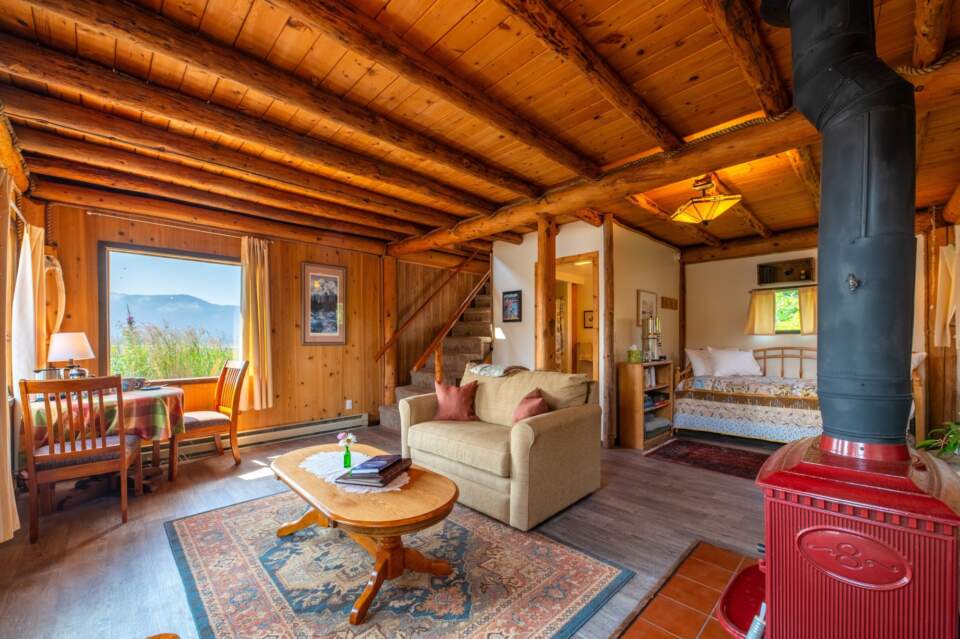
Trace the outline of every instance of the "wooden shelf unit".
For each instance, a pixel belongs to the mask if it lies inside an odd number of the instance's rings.
[[[651,362],[637,363],[622,362],[618,364],[618,391],[619,442],[622,447],[647,450],[673,437],[674,405],[674,364],[669,359]],[[664,418],[670,422],[670,427],[667,431],[651,436],[645,431],[645,426],[653,416]],[[654,392],[667,394],[667,399],[647,408],[644,401],[648,393]],[[655,383],[647,386],[647,376],[650,369],[655,376]]]

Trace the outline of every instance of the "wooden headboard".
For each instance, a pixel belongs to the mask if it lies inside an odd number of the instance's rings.
[[[798,378],[813,377],[816,372],[817,349],[813,347],[782,347],[778,346],[753,349],[754,357],[760,366],[763,375],[786,377],[788,372],[792,374],[796,371]],[[788,371],[788,362],[792,362],[797,360],[796,369],[792,365]]]

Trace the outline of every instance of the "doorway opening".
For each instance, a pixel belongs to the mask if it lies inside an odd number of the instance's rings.
[[[601,311],[599,307],[599,252],[590,252],[556,259],[556,355],[557,369],[569,373],[578,373],[586,375],[592,380],[599,380],[599,328],[601,321]]]

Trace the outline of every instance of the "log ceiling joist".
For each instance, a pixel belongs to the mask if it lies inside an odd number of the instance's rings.
[[[0,169],[4,170],[10,174],[14,184],[21,193],[25,193],[30,185],[27,167],[17,147],[13,129],[4,111],[2,99],[0,102]]]
[[[42,179],[35,182],[30,196],[44,201],[121,214],[125,213],[170,221],[229,234],[250,234],[278,239],[325,245],[383,255],[383,243],[372,239],[361,238],[226,212],[159,200],[155,198],[118,193]]]
[[[521,195],[536,196],[543,189],[523,179],[439,140],[431,138],[408,127],[348,101],[335,94],[318,87],[232,48],[217,44],[202,36],[182,29],[166,18],[125,1],[111,0],[27,0],[30,4],[69,19],[101,35],[131,42],[151,52],[172,58],[184,64],[222,78],[235,81],[263,94],[325,120],[333,122]]]
[[[733,58],[756,95],[766,115],[775,115],[781,113],[790,107],[792,101],[790,92],[780,76],[769,48],[763,38],[758,17],[750,3],[745,0],[702,0],[703,6],[712,19],[719,34],[727,46]]]
[[[754,231],[762,237],[767,238],[772,237],[773,231],[742,201],[733,207],[733,211],[741,216],[750,226]],[[736,193],[725,184],[717,173],[712,171],[708,173],[713,183],[717,193],[725,195],[731,195]]]
[[[721,240],[699,225],[672,221],[670,212],[666,211],[657,203],[643,193],[636,193],[631,195],[626,199],[647,213],[661,220],[671,224],[683,230],[700,241],[708,245],[717,247],[721,245]]]
[[[315,138],[300,135],[282,127],[114,72],[97,64],[76,58],[6,34],[0,34],[0,69],[14,76],[95,97],[105,101],[266,148],[278,153],[291,155],[326,169],[387,184],[419,195],[444,201],[448,205],[465,209],[472,213],[488,213],[496,207],[493,203],[404,168],[339,147]]]
[[[915,66],[925,67],[937,60],[943,52],[951,18],[953,0],[916,0],[914,19],[915,32],[912,61]]]
[[[117,149],[102,147],[29,128],[18,129],[22,147],[26,152],[65,159],[76,163],[148,177],[158,181],[174,184],[290,211],[307,213],[318,217],[388,230],[405,235],[417,235],[423,227],[410,222],[293,194],[273,190],[266,187]]]
[[[384,66],[405,79],[429,91],[520,141],[581,176],[596,179],[602,172],[595,162],[521,117],[513,110],[493,99],[482,89],[472,85],[456,72],[431,58],[383,24],[369,17],[357,8],[341,0],[267,0],[273,5],[283,9],[350,49]]]
[[[596,209],[590,208],[584,208],[573,213],[574,217],[595,227],[601,227],[603,224],[604,214]]]
[[[570,23],[563,15],[551,7],[547,0],[500,0],[501,4],[512,14],[525,22],[540,40],[550,47],[561,59],[574,65],[579,71],[610,103],[648,135],[665,151],[682,146],[683,141],[641,98],[636,92]]]
[[[417,221],[433,226],[452,223],[456,218],[431,208],[411,203],[266,160],[225,147],[211,144],[199,139],[177,135],[123,118],[56,99],[39,95],[7,85],[0,84],[0,103],[4,103],[9,114],[14,121],[96,139],[98,143],[119,144],[124,148],[154,152],[164,159],[279,190],[406,220]],[[513,231],[496,236],[500,240],[518,244],[522,242],[522,237]]]
[[[795,149],[790,149],[785,154],[789,161],[793,170],[812,199],[817,214],[819,217],[820,205],[820,174],[813,156],[812,148],[809,144]]]
[[[946,221],[953,224],[960,222],[960,184],[958,184],[948,201],[943,210],[943,216]]]

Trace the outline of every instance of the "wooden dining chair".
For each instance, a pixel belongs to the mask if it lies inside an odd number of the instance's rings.
[[[241,460],[237,438],[240,399],[248,363],[240,359],[226,362],[220,373],[216,388],[214,410],[198,411],[189,411],[184,413],[185,432],[172,435],[170,440],[169,461],[169,481],[176,480],[180,441],[212,436],[220,456],[224,451],[221,434],[229,434],[231,450],[235,463],[239,465]]]
[[[84,379],[40,381],[20,380],[24,429],[23,448],[25,454],[29,495],[30,541],[35,544],[39,535],[40,493],[51,496],[57,482],[116,472],[120,472],[121,521],[127,523],[127,476],[129,467],[135,464],[135,495],[141,495],[143,490],[140,436],[126,433],[124,417],[121,377],[113,376]],[[107,412],[113,410],[111,403],[115,406],[115,417],[111,424]],[[38,424],[36,418],[42,411],[44,424]],[[115,435],[107,435],[112,425],[116,426]],[[38,402],[31,404],[31,397],[36,397]],[[111,393],[116,393],[113,397],[103,398]]]

